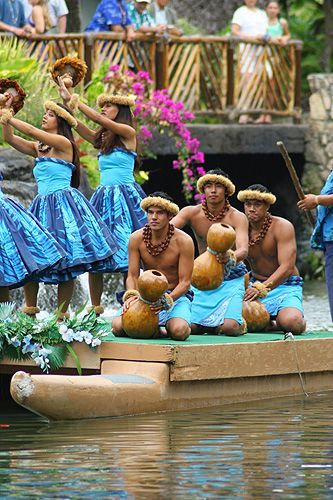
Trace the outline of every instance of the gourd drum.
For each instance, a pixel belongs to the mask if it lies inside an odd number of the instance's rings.
[[[270,322],[270,316],[264,304],[257,299],[253,301],[243,301],[242,308],[242,317],[246,320],[248,332],[262,332],[266,330]]]
[[[138,300],[130,304],[129,308],[123,313],[123,328],[127,335],[132,338],[150,338],[157,334],[159,329],[159,315],[151,311],[149,303],[155,302],[166,292],[169,286],[168,281],[164,274],[156,270],[146,270],[138,279],[138,289],[141,298]]]
[[[205,252],[195,259],[191,282],[193,286],[201,290],[211,290],[220,286],[224,278],[224,265],[218,262],[215,255],[207,250]],[[212,251],[220,253],[225,252],[233,246],[236,238],[235,230],[231,226],[220,223],[214,223],[209,229],[207,235],[207,245]]]

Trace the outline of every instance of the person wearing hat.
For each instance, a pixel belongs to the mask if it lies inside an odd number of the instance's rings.
[[[250,286],[246,289],[244,300],[249,301],[257,299],[263,302],[272,319],[276,321],[277,328],[285,332],[290,332],[294,334],[299,334],[305,331],[306,323],[303,316],[302,295],[303,280],[300,276],[295,264],[296,260],[296,241],[294,227],[288,220],[280,217],[272,216],[269,211],[270,207],[276,202],[276,197],[264,186],[260,184],[255,184],[250,186],[245,190],[239,192],[237,196],[238,200],[244,203],[244,210],[249,222],[249,244],[248,259],[251,269]]]
[[[165,192],[155,192],[141,201],[141,207],[147,213],[148,223],[141,229],[132,234],[129,241],[129,268],[126,283],[126,291],[123,297],[125,309],[129,307],[130,303],[138,298],[137,285],[141,264],[144,270],[156,269],[165,275],[169,283],[169,290],[163,298],[150,306],[155,313],[159,315],[159,326],[165,326],[166,331],[173,340],[184,341],[190,334],[191,310],[191,303],[193,294],[189,291],[194,259],[194,246],[191,237],[171,224],[170,220],[179,212],[179,208]],[[112,321],[112,330],[115,336],[123,336],[121,312]]]
[[[235,192],[235,186],[224,171],[220,169],[214,169],[198,179],[197,190],[204,197],[200,205],[184,207],[172,220],[172,224],[179,228],[189,225],[193,231],[198,245],[199,255],[207,250],[207,233],[212,224],[219,222],[232,226],[236,232],[236,242],[234,250],[219,255],[220,262],[226,265],[225,279],[217,289],[203,291],[193,287],[194,297],[192,308],[192,317],[191,334],[198,334],[208,333],[217,334],[223,334],[234,336],[244,333],[244,323],[242,317],[242,304],[244,293],[244,276],[247,270],[243,260],[247,257],[248,245],[248,223],[244,214],[232,207],[228,198]]]
[[[97,104],[101,111],[96,111],[80,101],[77,95],[72,95],[65,86],[61,78],[58,78],[59,92],[65,103],[80,110],[88,118],[98,125],[98,130],[93,130],[89,128],[79,120],[76,130],[82,138],[93,144],[99,151],[98,159],[101,178],[100,184],[90,201],[109,228],[118,244],[119,249],[113,257],[116,263],[116,268],[111,261],[111,266],[106,265],[100,268],[100,273],[89,274],[89,282],[92,305],[96,309],[101,307],[100,302],[103,290],[103,272],[120,272],[126,274],[128,269],[128,254],[127,250],[129,238],[132,232],[142,228],[147,221],[146,215],[140,206],[140,202],[146,195],[140,186],[134,180],[134,170],[137,160],[137,140],[133,114],[131,110],[135,103],[135,95],[102,94],[98,97]]]
[[[14,117],[11,108],[14,95],[10,93],[5,108],[0,109],[0,122],[2,123],[4,140],[18,151],[36,158],[33,172],[38,186],[38,194],[33,201],[30,210],[37,220],[59,244],[64,256],[56,265],[39,275],[36,281],[25,284],[26,313],[33,316],[39,311],[37,306],[38,280],[48,284],[58,284],[58,318],[68,317],[67,311],[73,294],[75,278],[83,273],[97,269],[106,261],[110,262],[117,246],[109,230],[95,210],[81,193],[77,189],[80,182],[80,173],[79,152],[74,140],[72,129],[77,126],[77,122],[69,108],[50,100],[44,103],[45,112],[40,129]],[[13,133],[13,127],[21,133],[30,136],[34,140],[27,140]]]

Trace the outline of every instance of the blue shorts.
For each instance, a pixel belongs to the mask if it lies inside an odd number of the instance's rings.
[[[216,327],[223,324],[225,319],[233,319],[242,325],[242,304],[245,290],[244,285],[244,275],[237,278],[222,282],[220,286],[214,290],[202,291],[192,287],[194,293],[194,297],[192,305],[192,312],[191,321],[196,324],[208,327]]]
[[[300,284],[290,285],[282,284],[270,291],[265,298],[259,299],[265,306],[270,315],[270,316],[274,317],[278,315],[279,311],[285,308],[295,308],[299,310],[303,313],[302,294],[302,285]]]
[[[190,326],[191,322],[191,309],[192,303],[187,295],[183,295],[174,301],[174,305],[172,309],[168,311],[164,311],[164,310],[159,313],[159,326],[164,326],[170,319],[175,318],[179,318],[185,320]]]

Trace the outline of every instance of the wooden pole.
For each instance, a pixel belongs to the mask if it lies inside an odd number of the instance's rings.
[[[294,186],[298,196],[299,200],[303,200],[305,197],[303,190],[298,177],[295,169],[293,165],[290,157],[282,141],[277,141],[277,145],[284,160],[288,170]],[[310,223],[314,228],[315,222],[313,215],[311,211],[305,211],[307,218]]]

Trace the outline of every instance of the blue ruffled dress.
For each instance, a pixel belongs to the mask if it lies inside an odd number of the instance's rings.
[[[70,186],[72,172],[75,167],[72,163],[52,157],[40,157],[36,159],[33,172],[38,186],[38,194],[32,203],[30,210],[40,222],[42,226],[46,228],[62,247],[65,253],[65,258],[54,268],[40,277],[39,281],[54,284],[76,278],[80,274],[96,270],[106,264],[112,268],[115,264],[112,257],[118,248],[111,233],[89,201],[76,189]]]
[[[24,283],[35,280],[41,273],[45,272],[51,268],[64,258],[65,253],[61,247],[30,212],[15,201],[4,196],[0,188],[0,287],[5,287],[14,288],[22,286]],[[0,174],[0,181],[3,179]]]
[[[147,222],[146,213],[140,208],[140,202],[146,195],[140,186],[135,182],[134,175],[134,166],[137,155],[135,152],[119,148],[114,148],[110,154],[99,154],[99,166],[101,177],[101,184],[97,189],[90,201],[112,233],[120,248],[113,257],[116,263],[116,271],[125,273],[128,269],[128,244],[131,233],[143,227]],[[114,271],[106,265],[101,272],[110,272]]]

